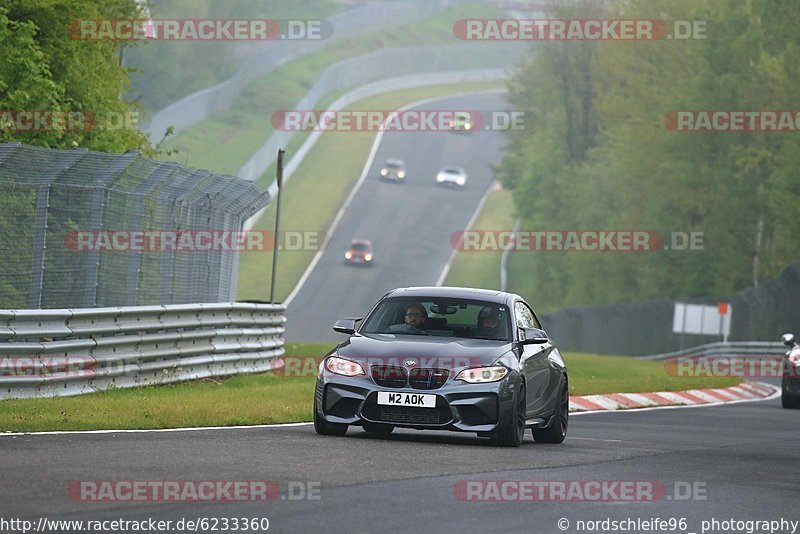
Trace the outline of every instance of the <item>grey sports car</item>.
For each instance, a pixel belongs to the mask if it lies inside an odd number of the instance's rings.
[[[569,408],[568,375],[566,366],[557,348],[547,336],[532,308],[516,294],[489,290],[442,287],[417,287],[392,290],[375,305],[365,318],[348,318],[337,321],[333,329],[349,336],[327,354],[320,365],[314,400],[314,423],[317,434],[344,435],[349,426],[360,426],[367,432],[388,434],[396,427],[474,432],[505,446],[519,446],[528,427],[536,442],[561,443],[567,434]]]

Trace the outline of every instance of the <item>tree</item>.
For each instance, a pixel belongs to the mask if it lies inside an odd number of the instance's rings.
[[[0,110],[5,112],[5,121],[0,131],[0,141],[16,141],[53,148],[67,148],[82,147],[99,151],[120,152],[133,148],[149,150],[148,140],[136,127],[135,120],[123,125],[118,119],[126,117],[135,119],[137,108],[122,98],[129,86],[129,70],[119,64],[120,49],[128,44],[111,41],[83,40],[71,38],[69,24],[78,19],[130,19],[139,17],[135,0],[68,0],[61,2],[50,0],[8,0],[0,9],[0,46],[4,52],[0,58]],[[53,111],[65,114],[80,113],[97,127],[70,129],[50,126],[50,130],[20,131],[14,118],[21,112],[36,112]]]

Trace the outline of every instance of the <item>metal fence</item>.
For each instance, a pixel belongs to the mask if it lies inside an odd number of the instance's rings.
[[[768,358],[783,357],[787,349],[781,342],[716,342],[667,353],[636,357],[641,360],[664,360],[682,358],[719,358],[717,357],[744,359],[751,358]]]
[[[429,18],[456,2],[452,0],[403,0],[363,6],[346,11],[329,19],[333,32],[330,38],[324,40],[278,41],[266,43],[243,63],[235,75],[223,82],[186,96],[155,113],[145,128],[154,140],[160,139],[170,125],[177,133],[217,113],[227,110],[249,81],[264,76],[286,62],[330,46],[337,40],[394,26],[411,23]]]
[[[199,232],[213,233],[241,230],[245,220],[268,203],[270,194],[238,178],[191,169],[171,162],[156,162],[142,157],[136,152],[117,154],[91,152],[84,149],[58,150],[7,143],[0,145],[0,301],[5,308],[60,308],[235,301],[239,253],[215,246],[205,250],[159,248],[168,234],[193,240]],[[156,246],[152,241],[133,242],[144,231],[160,232]]]
[[[676,334],[672,332],[675,300],[662,299],[638,302],[564,309],[541,317],[544,327],[564,350],[603,354],[634,355],[646,355],[676,351],[688,347],[706,344],[714,340],[713,336],[702,335]],[[800,261],[787,267],[777,278],[743,290],[733,295],[712,298],[678,299],[678,301],[696,304],[716,305],[721,300],[732,304],[732,317],[729,341],[776,341],[785,332],[800,332]]]
[[[113,308],[42,310],[0,310],[0,399],[75,395],[117,388],[151,385],[216,376],[267,371],[282,366],[285,305],[277,304],[239,303],[199,304]]]

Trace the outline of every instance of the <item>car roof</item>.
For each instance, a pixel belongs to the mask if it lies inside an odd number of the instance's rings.
[[[460,298],[485,301],[505,304],[509,304],[520,297],[516,294],[495,290],[472,288],[440,286],[420,286],[416,287],[397,288],[387,293],[386,297],[438,298]]]

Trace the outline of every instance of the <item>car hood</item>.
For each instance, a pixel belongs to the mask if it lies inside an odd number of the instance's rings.
[[[352,336],[338,347],[338,355],[367,365],[388,365],[444,368],[452,369],[490,365],[511,349],[510,342],[456,338],[412,335],[402,334],[370,334],[365,336],[359,335]],[[412,359],[414,364],[408,365]]]

